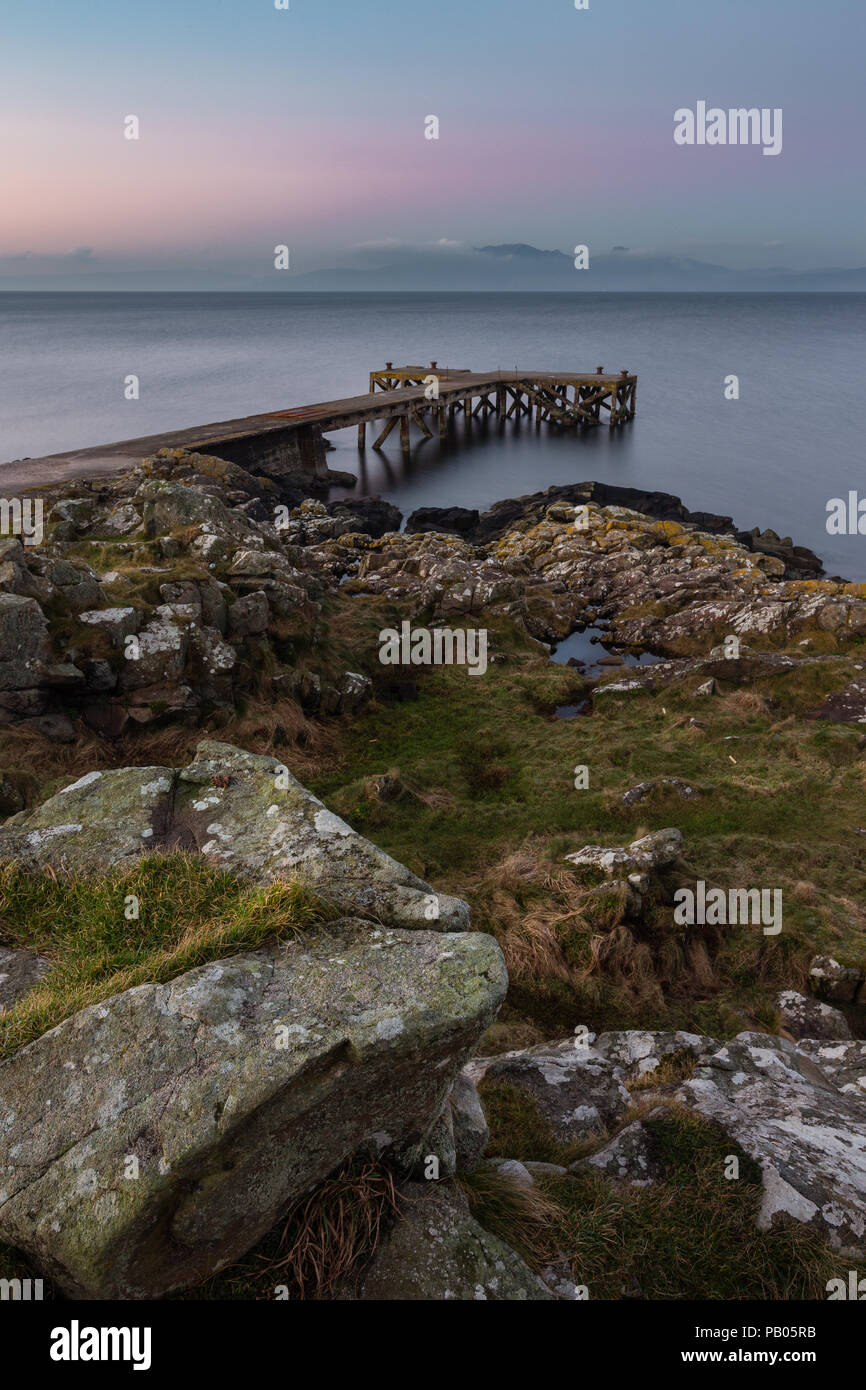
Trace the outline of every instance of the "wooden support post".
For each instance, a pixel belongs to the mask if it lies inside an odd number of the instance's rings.
[[[400,436],[401,448],[404,453],[410,452],[410,428],[408,415],[404,415],[400,417]]]
[[[366,434],[366,422],[361,422],[358,427],[358,447],[361,451],[365,448]]]
[[[448,418],[448,413],[447,406],[440,401],[438,414],[439,416],[439,436],[442,441],[447,440]]]
[[[387,438],[396,425],[399,417],[393,416],[387,422],[384,428],[379,436],[373,444],[373,449],[379,449]]]
[[[498,385],[496,394],[497,396],[497,406],[500,419],[506,419],[506,391],[504,385]]]
[[[416,410],[412,410],[412,417],[427,439],[432,437],[432,432],[427,425],[420,412]]]

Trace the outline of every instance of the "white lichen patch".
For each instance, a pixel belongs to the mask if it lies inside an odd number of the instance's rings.
[[[73,791],[79,790],[93,784],[101,779],[103,774],[99,771],[93,771],[86,774],[66,787],[61,789],[59,794],[65,795]]]

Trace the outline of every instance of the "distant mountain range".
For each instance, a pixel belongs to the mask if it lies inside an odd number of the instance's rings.
[[[296,277],[290,288],[313,290],[430,290],[677,291],[774,291],[866,291],[866,267],[801,272],[789,270],[736,270],[686,257],[633,253],[622,247],[591,257],[588,270],[575,270],[574,257],[557,250],[545,251],[525,243],[482,246],[467,252],[432,253],[406,252],[392,255],[375,266],[314,272]]]
[[[57,268],[55,273],[0,275],[0,290],[69,290],[332,291],[384,292],[389,291],[555,291],[559,292],[602,291],[866,292],[866,267],[802,271],[786,269],[737,270],[687,257],[636,252],[620,246],[597,256],[590,247],[589,269],[576,270],[573,256],[557,250],[544,250],[522,243],[463,248],[395,248],[364,252],[364,264],[297,274],[289,272],[253,275],[223,270],[100,270],[96,258],[80,269]]]

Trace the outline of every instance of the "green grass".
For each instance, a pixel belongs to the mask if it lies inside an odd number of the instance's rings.
[[[641,1296],[647,1299],[793,1299],[826,1298],[826,1282],[840,1273],[845,1262],[834,1256],[818,1233],[795,1222],[763,1233],[755,1226],[762,1193],[760,1168],[721,1128],[686,1110],[670,1105],[665,1115],[643,1120],[664,1179],[641,1188],[613,1182],[593,1169],[578,1170],[566,1177],[536,1176],[537,1207],[527,1207],[482,1171],[463,1177],[476,1219],[518,1249],[536,1269],[554,1258],[567,1260],[575,1283],[587,1286],[591,1300]],[[554,1140],[530,1097],[504,1082],[483,1082],[480,1089],[491,1133],[487,1154],[566,1165],[597,1150],[610,1137],[606,1134],[569,1146]],[[687,1069],[687,1059],[671,1059],[657,1082],[677,1080]],[[724,1177],[730,1155],[739,1159],[739,1178]],[[622,1124],[636,1117],[631,1111]]]
[[[133,866],[100,878],[45,873],[30,876],[11,864],[0,866],[0,942],[48,957],[52,967],[40,983],[0,1018],[0,1059],[6,1057],[77,1011],[142,982],[166,982],[192,967],[278,939],[292,939],[323,919],[326,910],[308,890],[295,883],[280,882],[252,888],[194,855],[174,853],[141,857]],[[133,897],[140,903],[138,920],[127,918]]]
[[[581,1141],[566,1144],[555,1139],[531,1095],[505,1081],[484,1079],[478,1087],[489,1129],[489,1139],[486,1152],[489,1157],[510,1158],[519,1157],[520,1161],[546,1162],[566,1166],[591,1150],[593,1142]]]
[[[722,681],[718,697],[695,698],[693,677],[661,692],[597,697],[591,717],[557,722],[551,710],[582,698],[581,676],[549,662],[507,622],[474,616],[489,627],[491,663],[483,678],[446,668],[405,673],[418,681],[418,700],[396,704],[377,701],[353,719],[329,721],[311,755],[289,756],[291,769],[336,812],[438,888],[469,899],[474,928],[494,932],[506,951],[510,992],[496,1027],[503,1036],[564,1037],[576,1026],[676,1028],[728,1037],[748,1026],[776,1030],[775,994],[782,987],[803,987],[809,955],[825,951],[850,964],[866,962],[866,845],[863,838],[866,737],[856,725],[821,724],[805,716],[855,674],[843,658],[740,685]],[[563,1251],[592,1298],[750,1298],[824,1298],[826,1281],[838,1272],[820,1239],[802,1226],[758,1233],[759,1174],[743,1154],[739,1181],[725,1180],[723,1159],[738,1147],[702,1120],[675,1111],[649,1124],[666,1169],[665,1181],[644,1189],[622,1188],[593,1171],[539,1183],[545,1203],[530,1211],[492,1179],[468,1178],[466,1190],[478,1218],[537,1262]],[[40,987],[0,1020],[0,1058],[87,1004],[146,980],[166,980],[197,963],[307,929],[324,910],[294,885],[247,889],[198,860],[180,855],[148,859],[100,884],[0,872],[0,940],[50,955],[56,967]],[[612,897],[587,903],[588,881],[562,861],[586,843],[618,845],[668,824],[684,833],[684,862],[662,876],[640,920],[630,920]],[[771,939],[755,928],[675,930],[670,903],[674,887],[700,878],[717,885],[782,887],[784,932]],[[568,1164],[589,1149],[555,1142],[531,1102],[507,1085],[481,1086],[491,1130],[490,1154]],[[377,630],[392,624],[382,603],[357,598],[329,602],[314,660],[383,677],[375,662]],[[273,1297],[274,1271],[262,1268],[296,1248],[275,1231],[252,1256],[191,1296],[222,1298]],[[631,808],[620,799],[629,786],[669,774],[703,789],[694,802],[663,789]],[[369,796],[368,778],[389,771],[410,790],[393,803]],[[267,729],[248,738],[227,723],[219,735],[259,751],[273,751]],[[143,903],[140,921],[126,921],[123,900],[134,893]],[[589,767],[589,790],[574,789],[574,768]],[[864,1010],[850,1010],[854,1031],[865,1036]],[[91,770],[91,758],[82,766],[63,764],[64,776]],[[674,1080],[688,1061],[673,1058],[668,1079]],[[864,643],[849,654],[866,660]]]
[[[691,1299],[722,1300],[754,1299],[771,1300],[824,1299],[828,1280],[839,1274],[842,1264],[813,1230],[795,1223],[766,1232],[759,1231],[755,1223],[761,1200],[760,1169],[724,1133],[701,1118],[674,1109],[664,1118],[645,1121],[657,1153],[666,1168],[664,1181],[640,1189],[613,1184],[591,1171],[565,1179],[545,1180],[542,1187],[560,1205],[559,1246],[569,1257],[575,1283],[586,1285],[592,1300],[640,1296],[649,1300]],[[724,1177],[727,1156],[738,1156],[740,1177],[734,1181]]]
[[[684,1027],[728,1037],[749,1024],[774,1028],[773,1000],[779,988],[803,986],[811,954],[826,951],[853,965],[866,960],[866,861],[860,827],[866,774],[866,739],[858,726],[821,724],[805,716],[853,675],[847,658],[741,683],[721,682],[719,696],[696,699],[693,676],[663,691],[596,697],[593,716],[557,721],[552,708],[578,699],[584,683],[574,671],[551,664],[503,620],[487,620],[493,661],[482,678],[448,667],[411,673],[418,682],[418,700],[400,704],[377,703],[344,726],[307,781],[324,802],[438,888],[469,899],[475,927],[495,933],[506,950],[512,981],[503,1021],[536,1023],[550,1037],[583,1022],[593,1027]],[[597,969],[590,958],[593,936],[612,931],[610,914],[582,926],[574,921],[576,877],[562,860],[587,843],[618,845],[664,825],[677,825],[685,836],[684,865],[669,877],[642,925],[625,924],[617,968]],[[752,927],[691,934],[673,930],[670,899],[675,887],[701,878],[719,886],[761,885],[783,889],[784,930],[771,939]],[[573,972],[515,968],[508,941],[542,917]],[[700,798],[686,802],[670,789],[628,808],[620,800],[629,786],[670,774],[702,788]],[[393,769],[419,794],[398,804],[375,804],[363,792],[368,777]],[[535,872],[514,877],[513,856],[529,856]],[[589,789],[574,789],[574,768],[589,767]],[[848,657],[865,655],[862,643]]]

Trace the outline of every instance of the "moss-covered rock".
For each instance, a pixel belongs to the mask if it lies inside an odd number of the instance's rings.
[[[296,1200],[359,1149],[394,1155],[417,1150],[442,1109],[452,1081],[503,999],[507,980],[499,948],[490,936],[372,930],[369,923],[348,920],[322,930],[314,938],[201,966],[165,985],[142,985],[70,1017],[0,1067],[0,1240],[18,1248],[69,1295],[102,1298],[151,1298],[195,1283],[246,1252]]]

